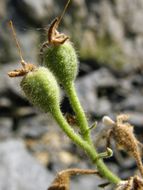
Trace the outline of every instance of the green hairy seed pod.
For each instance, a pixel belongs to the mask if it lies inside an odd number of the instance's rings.
[[[76,53],[73,47],[69,41],[66,41],[64,44],[52,46],[46,49],[44,53],[44,66],[48,67],[54,74],[60,83],[65,86],[67,84],[74,81],[77,75],[78,71],[78,62]]]
[[[52,113],[55,109],[55,108],[59,107],[60,103],[60,95],[59,88],[57,84],[56,80],[52,73],[46,68],[42,67],[40,67],[38,68],[32,72],[30,72],[22,79],[21,84],[22,89],[24,92],[29,101],[34,105],[38,106],[39,108],[45,112],[50,112]]]

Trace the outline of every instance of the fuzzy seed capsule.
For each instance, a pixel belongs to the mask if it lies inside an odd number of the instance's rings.
[[[57,84],[56,80],[52,73],[46,68],[42,67],[40,67],[31,72],[30,72],[22,79],[21,84],[22,89],[24,92],[29,101],[34,105],[38,106],[39,108],[45,112],[50,112],[52,113],[58,106],[59,108],[60,100],[60,95],[59,88]]]
[[[69,41],[66,41],[64,44],[52,46],[46,49],[44,53],[44,66],[48,67],[54,74],[58,80],[62,85],[65,85],[69,83],[74,81],[77,75],[78,71],[78,61],[76,53],[72,45]]]

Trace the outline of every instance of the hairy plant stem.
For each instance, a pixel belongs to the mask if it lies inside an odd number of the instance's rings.
[[[86,140],[88,143],[92,144],[90,136],[90,129],[89,129],[87,120],[83,109],[81,105],[76,92],[74,83],[72,82],[70,83],[69,83],[64,86],[67,94],[69,98],[70,102],[71,105],[76,115],[80,130],[81,135],[85,141]]]
[[[109,170],[102,160],[98,158],[98,154],[95,149],[91,144],[84,140],[77,134],[74,131],[69,125],[66,121],[61,112],[60,108],[55,108],[57,109],[52,110],[52,114],[55,120],[56,120],[60,127],[73,142],[81,147],[87,154],[90,158],[96,165],[97,168],[101,175],[102,176],[107,179],[112,183],[116,184],[119,183],[120,179],[114,174]]]

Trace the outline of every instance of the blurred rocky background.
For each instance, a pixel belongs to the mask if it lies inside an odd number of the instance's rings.
[[[41,60],[39,50],[42,44],[47,38],[46,30],[51,22],[55,17],[60,15],[67,0],[0,0],[0,190],[46,190],[52,181],[54,176],[59,170],[70,167],[90,168],[94,168],[84,153],[73,144],[60,130],[50,116],[42,113],[34,107],[30,105],[21,92],[19,84],[21,79],[17,78],[10,79],[7,75],[7,72],[20,67],[20,58],[14,41],[8,25],[9,20],[13,21],[25,60],[32,63],[38,64]],[[79,75],[76,82],[77,91],[90,123],[97,121],[97,128],[92,130],[92,136],[96,144],[97,138],[99,133],[107,129],[102,125],[101,120],[104,115],[108,115],[114,118],[117,114],[122,112],[130,114],[130,121],[135,127],[135,132],[139,140],[143,143],[143,41],[143,0],[72,0],[60,25],[60,30],[70,36],[79,56],[80,64]],[[114,171],[123,178],[127,178],[137,172],[136,163],[125,154],[115,151],[114,157],[105,161],[109,166]],[[71,189],[78,190],[79,188],[92,190],[99,189],[98,185],[106,181],[102,181],[98,178],[93,176],[83,177],[77,177],[72,182]],[[63,94],[62,109],[63,113],[73,113],[70,107],[67,97]],[[100,152],[105,149],[104,139],[98,148]],[[110,185],[104,189],[111,189]]]

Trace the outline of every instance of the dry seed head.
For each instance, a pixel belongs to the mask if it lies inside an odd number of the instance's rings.
[[[128,121],[130,116],[127,114],[119,114],[116,118],[117,125],[118,124],[122,124],[126,121]]]
[[[103,119],[104,124],[109,125],[107,126],[112,126],[111,130],[110,128],[110,134],[107,138],[107,142],[110,142],[110,139],[112,136],[115,141],[118,149],[121,149],[125,151],[131,155],[136,160],[137,166],[142,176],[143,176],[143,168],[140,151],[139,147],[139,143],[134,134],[133,130],[133,126],[132,126],[127,122],[126,122],[128,119],[128,115],[124,114],[121,114],[117,116],[116,121],[117,122],[113,122],[109,117],[105,116]]]
[[[9,21],[9,25],[12,31],[13,37],[15,41],[19,54],[21,60],[21,64],[23,68],[22,68],[8,72],[8,76],[11,77],[20,77],[25,75],[29,72],[34,70],[36,67],[36,66],[30,63],[25,62],[23,58],[22,53],[19,42],[17,38],[16,34],[12,21]]]
[[[51,46],[55,46],[63,44],[63,43],[69,39],[69,37],[62,33],[59,33],[57,30],[60,23],[63,17],[68,6],[70,2],[70,0],[68,0],[65,6],[63,11],[62,12],[61,16],[57,17],[52,21],[48,30],[48,41],[44,42],[42,45],[41,50],[40,48],[40,52],[42,55],[44,51],[43,50],[48,47]]]

